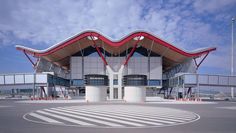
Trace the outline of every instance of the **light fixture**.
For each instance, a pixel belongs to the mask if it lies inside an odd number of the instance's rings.
[[[143,40],[144,38],[144,36],[138,36],[133,38],[135,40]]]
[[[98,37],[94,36],[88,36],[87,38],[90,40],[98,40]]]

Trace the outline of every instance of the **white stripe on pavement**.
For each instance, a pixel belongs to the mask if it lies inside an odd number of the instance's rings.
[[[187,114],[183,114],[183,111],[181,114],[177,113],[176,113],[172,111],[170,115],[170,113],[161,113],[157,111],[158,112],[154,112],[158,114],[154,114],[151,112],[147,112],[143,111],[142,113],[134,111],[127,110],[121,109],[123,110],[116,110],[112,109],[112,112],[127,113],[133,112],[131,113],[134,114],[138,114],[140,115],[149,117],[154,118],[164,117],[180,119],[184,118],[186,120],[195,118],[194,115],[187,112]],[[62,109],[60,108],[69,109],[80,109],[78,110],[85,109],[90,109],[90,108],[72,108],[58,107],[58,108]],[[100,109],[94,108],[95,109],[98,111],[104,112],[102,111],[106,110],[104,111],[110,111],[106,109]],[[177,117],[182,117],[180,118]],[[93,109],[92,107],[91,110],[92,109]]]
[[[94,114],[94,115],[98,115],[102,116],[115,118],[119,119],[126,120],[134,122],[139,122],[134,124],[136,124],[136,126],[144,126],[137,123],[141,123],[153,125],[164,125],[161,123],[152,122],[148,121],[145,121],[137,119],[139,117],[134,118],[136,117],[131,117],[127,115],[121,116],[113,114],[107,114],[100,112],[95,113],[89,112],[88,113],[88,109],[87,111],[82,111],[80,112]],[[175,122],[169,122],[172,124]],[[81,114],[79,115],[83,115],[85,114]]]
[[[83,111],[81,111],[83,113],[80,113],[80,111],[76,111],[66,110],[61,110],[62,111],[75,114],[79,114],[80,115],[92,117],[106,120],[117,122],[121,124],[123,124],[137,126],[137,123],[130,122],[121,120],[119,119],[115,119],[107,117],[103,117],[103,115],[98,114],[100,113],[95,113]],[[151,123],[154,125],[162,125],[164,124],[158,123]],[[54,109],[56,110],[60,110],[61,109]],[[114,114],[109,114],[112,115]],[[99,115],[101,116],[98,116]]]
[[[183,118],[183,117],[179,119],[174,117],[172,117],[166,116],[168,117],[162,116],[158,116],[152,117],[141,114],[138,114],[131,112],[116,111],[116,113],[111,115],[115,115],[127,117],[134,117],[134,118],[147,120],[167,123],[172,124],[170,123],[181,122],[185,122],[187,120],[194,119],[192,118]],[[89,112],[88,111],[96,113],[100,113],[98,115],[102,113],[103,114],[109,114],[114,112],[109,111],[105,110],[107,111],[102,110],[104,111],[91,110],[87,109],[68,109],[66,110],[82,111],[85,113]],[[65,109],[67,108],[63,108],[61,109]],[[161,120],[165,120],[165,122],[163,121]]]
[[[51,108],[39,110],[27,114],[32,120],[32,122],[38,122],[45,122],[53,124],[61,125],[76,126],[99,127],[122,127],[120,128],[129,127],[159,127],[166,126],[175,125],[192,122],[198,120],[199,116],[194,113],[186,111],[176,109],[164,108],[155,107],[130,105],[131,106],[125,105],[85,105],[81,106],[68,106]]]
[[[43,111],[39,110],[37,111],[36,112],[50,116],[60,119],[71,122],[72,123],[73,123],[85,126],[94,126],[94,124],[92,124],[81,121],[66,117],[53,114]]]
[[[122,127],[123,125],[118,124],[109,122],[96,119],[85,117],[78,115],[74,115],[66,113],[63,113],[66,111],[62,112],[57,111],[50,109],[51,110],[47,109],[43,109],[46,111],[59,114],[62,115],[71,117],[80,119],[93,122],[98,123],[105,125],[117,127]],[[62,111],[61,109],[60,111]],[[70,111],[69,113],[71,113]]]
[[[111,110],[115,112],[119,112],[123,111],[126,112],[124,111],[128,112],[127,111],[129,112],[143,114],[141,115],[148,114],[146,115],[154,117],[159,116],[157,117],[162,116],[173,116],[175,117],[180,115],[181,113],[181,116],[192,118],[194,116],[188,112],[185,113],[187,114],[182,114],[185,112],[181,111],[183,112],[176,110],[177,111],[173,110],[175,111],[172,110],[171,112],[165,111],[161,111],[157,110],[155,111],[151,111],[148,109],[142,110],[136,111],[138,110],[117,109],[113,109],[109,108],[109,110]],[[98,111],[102,111],[106,110],[107,112],[107,108],[103,107],[105,108],[95,108],[97,107],[88,108],[72,107],[68,107],[66,108],[77,109],[96,109]]]
[[[129,122],[130,125],[137,126],[145,126],[145,125],[137,123],[133,123]],[[114,117],[117,118],[122,119],[122,117]],[[128,120],[130,119],[123,118],[123,119]],[[108,114],[107,116],[109,116]],[[112,117],[112,116],[111,115],[111,117]]]
[[[133,113],[127,114],[121,114],[117,113],[111,114],[113,112],[106,113],[106,111],[100,112],[101,111],[87,110],[73,110],[77,112],[88,113],[96,115],[107,116],[112,117],[116,116],[114,117],[119,117],[127,119],[129,118],[133,119],[133,118],[137,121],[138,119],[140,123],[144,123],[154,125],[163,125],[162,123],[172,124],[176,123],[176,122],[165,120],[167,119],[162,120],[158,119],[154,119],[144,118],[139,116],[135,116],[131,114]],[[181,121],[175,120],[178,122],[183,122],[185,121]],[[149,122],[151,121],[156,121],[154,122]],[[79,115],[83,115],[85,114],[81,114]],[[160,122],[158,123],[155,122]],[[143,121],[144,120],[146,121]]]
[[[53,123],[63,124],[63,123],[58,121],[44,116],[34,113],[30,113],[29,115],[42,120],[46,122]]]

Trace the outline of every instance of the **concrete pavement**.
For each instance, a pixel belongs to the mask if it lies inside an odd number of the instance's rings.
[[[99,104],[91,103],[44,103],[40,104],[30,103],[17,103],[13,100],[0,100],[0,132],[3,133],[45,133],[62,132],[73,133],[78,132],[93,133],[91,132],[102,133],[106,132],[109,133],[126,133],[130,132],[141,133],[149,133],[159,132],[168,133],[172,132],[177,133],[181,133],[185,132],[192,133],[223,133],[221,132],[236,133],[236,127],[235,125],[236,121],[236,102],[217,102],[217,104],[146,104],[144,103],[140,104],[118,103],[97,103]],[[64,116],[73,119],[74,115],[82,118],[82,116],[89,119],[81,121],[89,123],[90,120],[95,120],[92,124],[96,123],[99,126],[108,124],[108,122],[104,124],[104,122],[109,121],[108,118],[117,119],[117,122],[114,121],[107,126],[113,126],[113,125],[118,126],[120,125],[126,127],[130,124],[122,124],[124,121],[131,122],[145,126],[141,127],[129,126],[133,128],[100,128],[95,126],[91,127],[71,126],[67,126],[60,124],[47,124],[37,123],[25,120],[23,116],[28,113],[36,113],[30,117],[34,120],[40,120],[35,117],[35,114],[40,115],[40,112],[36,111],[42,111],[53,114],[52,111],[59,116]],[[157,122],[159,120],[173,122],[173,120],[181,120],[181,118],[185,120],[186,116],[177,114],[176,117],[169,117],[164,116],[164,119],[156,119],[153,121],[154,118],[161,118],[160,113],[151,113],[160,111],[163,109],[168,109],[174,111],[179,111],[193,112],[199,115],[201,118],[196,121],[179,125],[174,124],[170,126],[148,126],[151,124],[163,124],[161,121]],[[116,111],[127,106],[127,108],[118,114],[115,114]],[[71,122],[60,119],[59,122],[67,124]],[[115,110],[111,108],[110,111],[105,110],[114,106],[119,107]],[[136,111],[136,113],[129,115],[128,111]],[[139,114],[142,113],[148,112],[142,118]],[[104,111],[103,115],[99,115],[98,111]],[[71,114],[70,116],[66,116],[61,112]],[[82,115],[78,115],[79,112],[87,112]],[[58,121],[58,119],[53,119],[52,115],[47,117]],[[151,109],[158,109],[156,110],[151,112]],[[115,115],[112,115],[112,109]],[[110,116],[105,117],[105,115],[110,115]],[[143,107],[143,110],[139,109]],[[124,118],[128,118],[125,121]],[[121,123],[118,123],[120,119]]]

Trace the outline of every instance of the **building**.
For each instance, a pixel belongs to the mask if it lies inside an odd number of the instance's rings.
[[[133,86],[136,86],[135,81],[136,80],[135,75],[139,77],[143,74],[145,80],[143,84],[144,88],[156,88],[162,90],[166,93],[171,93],[172,89],[176,87],[181,88],[189,88],[186,92],[190,92],[191,88],[199,84],[196,79],[199,77],[195,77],[195,83],[188,84],[184,84],[183,74],[190,73],[196,76],[197,70],[209,53],[216,50],[216,47],[204,48],[189,52],[176,47],[164,40],[148,32],[142,31],[136,31],[118,40],[113,40],[99,32],[91,30],[87,30],[69,38],[44,50],[38,50],[18,45],[17,44],[16,49],[22,51],[33,65],[37,74],[41,74],[50,75],[50,77],[44,80],[45,85],[38,85],[43,91],[46,96],[53,96],[56,90],[54,86],[62,86],[66,87],[62,90],[76,90],[84,88],[86,85],[86,75],[94,75],[96,76],[103,75],[108,76],[106,88],[108,88],[108,99],[116,99],[123,100],[125,91],[124,89],[126,80],[125,76],[130,75],[134,76],[131,80]],[[236,86],[236,77],[230,77],[230,83],[227,79],[227,86]],[[5,77],[2,75],[2,80],[0,76],[0,82],[5,83]],[[59,80],[64,80],[62,85]],[[190,76],[188,81],[194,78]],[[35,62],[31,57],[36,58]],[[96,83],[91,83],[95,86],[96,86]],[[182,79],[181,84],[179,79]]]

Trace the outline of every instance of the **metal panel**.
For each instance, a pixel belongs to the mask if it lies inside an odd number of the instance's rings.
[[[100,58],[101,57],[84,57],[84,73],[85,75],[90,74],[104,74],[104,65]],[[82,71],[81,73],[81,79],[82,77]],[[82,65],[81,66],[82,68]]]
[[[4,75],[0,75],[0,84],[4,84]]]
[[[183,83],[187,86],[191,85],[192,86],[197,86],[197,84],[199,84],[199,86],[219,86],[232,87],[236,87],[236,76],[232,76],[218,75],[209,75],[205,74],[183,73],[178,73],[180,74],[176,74],[175,77],[170,78],[169,81],[169,87],[177,87],[181,86],[182,88]],[[180,82],[179,80],[176,82],[175,83],[176,79],[182,79],[180,78],[184,76],[184,82]],[[199,83],[197,83],[198,81]]]
[[[229,80],[229,85],[233,85],[236,86],[236,77],[231,77],[230,75]]]
[[[209,84],[216,85],[217,85],[219,80],[217,75],[209,75]]]
[[[129,62],[128,65],[128,74],[137,74],[148,75],[148,65],[147,61],[148,61],[147,57],[132,57]]]
[[[37,74],[36,77],[36,83],[47,83],[47,75],[41,75]]]
[[[228,83],[229,77],[225,76],[219,76],[219,84],[222,85],[228,85]]]
[[[34,75],[32,74],[27,74],[29,75],[25,75],[25,83],[34,83]]]
[[[184,80],[185,83],[188,84],[197,84],[197,75],[185,75]]]
[[[118,71],[123,63],[123,61],[126,59],[123,57],[106,57],[108,64],[114,71]],[[128,65],[130,63],[129,61]]]
[[[14,84],[14,75],[6,75],[5,78],[5,84]]]
[[[199,75],[199,79],[197,80],[199,80],[199,84],[208,84],[208,75]]]
[[[162,68],[161,57],[150,57],[150,79],[162,79]]]
[[[15,83],[18,84],[23,84],[24,82],[24,75],[22,74],[20,75],[15,75]]]
[[[71,57],[71,63],[70,61],[71,65],[71,79],[82,79],[83,75],[82,74],[82,57]]]

